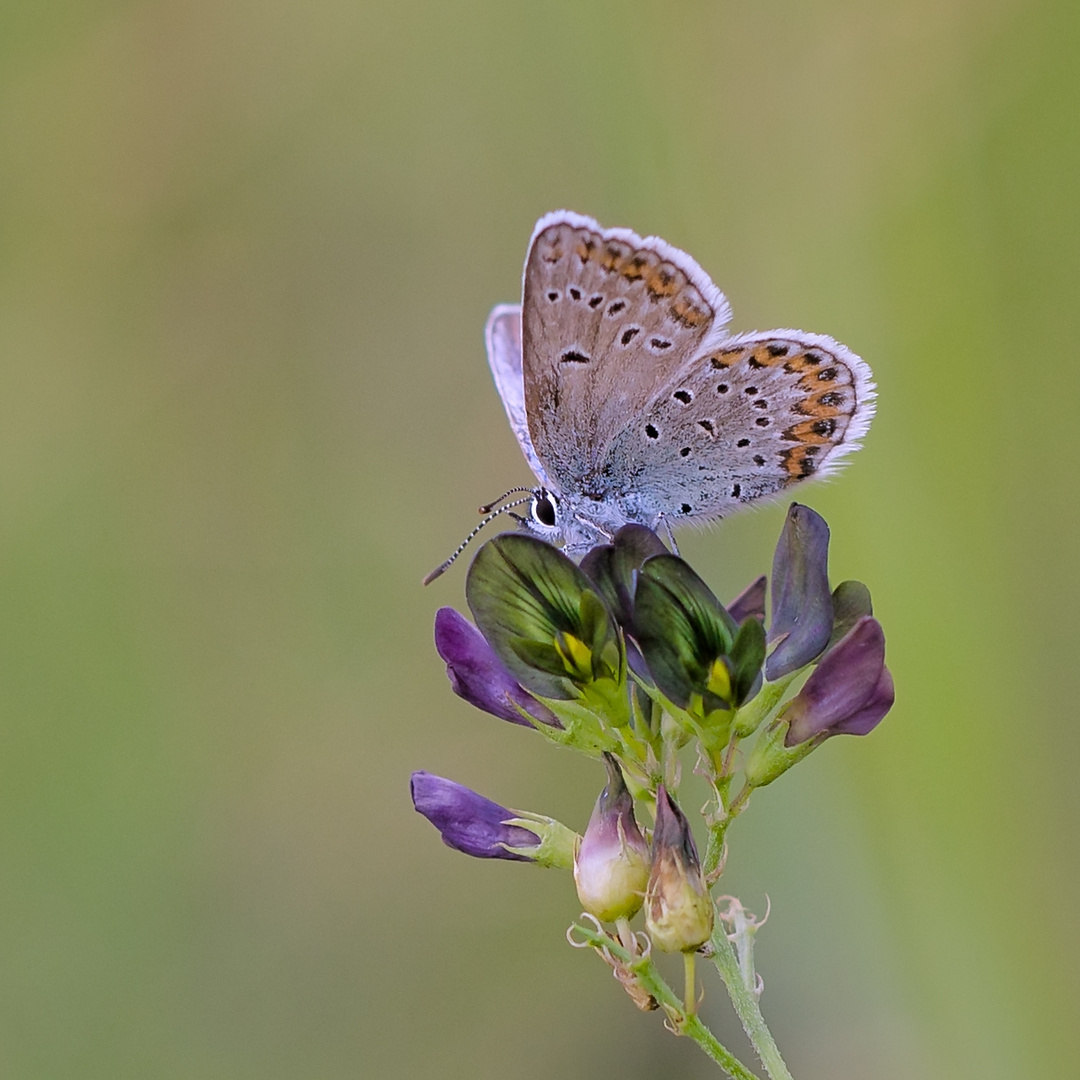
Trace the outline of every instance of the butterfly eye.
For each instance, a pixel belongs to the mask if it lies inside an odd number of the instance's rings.
[[[531,508],[532,516],[536,522],[546,527],[554,527],[557,522],[557,501],[553,495],[543,489],[534,497]]]

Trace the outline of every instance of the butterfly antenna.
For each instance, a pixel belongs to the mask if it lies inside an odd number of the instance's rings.
[[[479,507],[478,512],[482,514],[489,514],[498,504],[511,495],[519,493],[525,493],[532,494],[532,489],[525,487],[516,487],[511,489],[490,503]]]
[[[530,492],[527,497],[513,501],[489,514],[471,531],[449,558],[423,578],[423,585],[427,585],[442,575],[455,561],[468,545],[483,528],[497,517],[517,506],[530,501],[533,496],[531,489],[518,489]]]

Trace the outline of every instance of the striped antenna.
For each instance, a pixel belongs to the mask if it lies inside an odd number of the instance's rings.
[[[474,528],[453,553],[453,554],[423,579],[423,585],[427,585],[438,578],[449,568],[468,545],[483,528],[497,517],[515,507],[531,501],[535,494],[529,489],[517,489],[530,492],[526,497],[510,502],[489,514]],[[502,498],[506,498],[505,494]]]
[[[478,512],[482,514],[489,514],[498,504],[511,495],[524,492],[530,495],[534,494],[532,489],[525,487],[516,487],[511,489],[495,500],[490,503],[483,506],[479,507]]]

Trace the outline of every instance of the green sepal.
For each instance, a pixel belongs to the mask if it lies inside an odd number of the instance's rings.
[[[782,714],[766,728],[758,739],[747,761],[745,768],[745,782],[750,787],[762,787],[772,782],[808,755],[818,744],[814,739],[789,748],[784,745],[789,725]]]
[[[540,866],[562,869],[572,869],[576,847],[581,840],[581,836],[553,818],[527,812],[519,811],[520,817],[508,819],[504,824],[527,829],[541,838],[539,846],[520,848],[509,845],[501,845],[509,852],[524,856]]]
[[[669,747],[673,752],[682,749],[690,740],[696,736],[695,726],[690,716],[682,710],[673,705],[663,712],[660,725],[660,735],[664,745]]]
[[[736,714],[733,709],[713,710],[703,720],[693,713],[689,714],[694,723],[694,733],[715,766],[726,748],[731,736],[733,719]]]
[[[658,708],[660,716],[658,735],[668,754],[676,753],[693,739],[697,739],[710,758],[722,753],[726,747],[731,734],[731,723],[736,714],[734,710],[728,709],[715,710],[704,718],[701,695],[694,695],[687,710],[673,702],[654,686],[638,682],[638,687]]]
[[[659,709],[661,717],[661,734],[664,741],[669,742],[677,749],[685,745],[689,738],[696,736],[700,729],[699,721],[685,709],[672,701],[657,687],[633,676],[638,687]],[[676,732],[680,733],[677,743],[673,739]]]
[[[734,734],[741,739],[753,734],[780,704],[788,688],[801,672],[797,671],[788,674],[773,682],[765,681],[759,692],[745,705],[737,711],[734,726]]]
[[[617,751],[622,744],[614,731],[608,729],[616,726],[605,711],[600,710],[583,695],[576,700],[539,698],[555,715],[563,726],[561,729],[537,722],[521,709],[522,715],[531,722],[533,727],[552,743],[577,750],[598,759],[604,751]]]

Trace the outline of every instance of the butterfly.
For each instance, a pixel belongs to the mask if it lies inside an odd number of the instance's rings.
[[[846,456],[858,448],[874,413],[875,390],[868,364],[831,337],[786,329],[729,336],[730,304],[693,258],[659,238],[620,228],[606,229],[590,218],[562,209],[545,215],[535,225],[524,266],[522,305],[499,305],[490,313],[485,332],[490,367],[512,430],[539,485],[505,506],[483,521],[528,502],[528,515],[514,515],[522,527],[578,556],[632,522],[657,529],[718,520],[748,504],[775,497],[802,480],[833,474]],[[461,549],[428,578],[433,579],[454,560]]]

